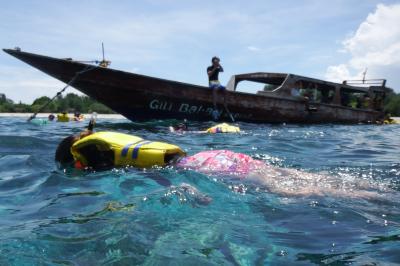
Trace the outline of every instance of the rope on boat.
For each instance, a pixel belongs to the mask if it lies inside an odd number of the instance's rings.
[[[97,66],[88,65],[88,66],[83,69],[83,70],[76,72],[76,73],[73,77],[62,90],[61,90],[52,98],[46,103],[40,107],[38,111],[37,111],[27,119],[28,122],[35,118],[38,113],[39,113],[53,101],[59,96],[69,87],[75,82],[79,75],[80,75],[94,69],[95,68],[99,67]]]
[[[235,123],[235,120],[233,116],[229,110],[226,104],[224,104],[224,107],[228,115],[233,123]]]

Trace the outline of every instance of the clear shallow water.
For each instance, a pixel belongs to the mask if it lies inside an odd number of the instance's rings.
[[[380,199],[365,199],[353,197],[289,196],[271,193],[259,186],[225,181],[221,178],[178,169],[124,169],[93,173],[57,169],[53,159],[56,146],[63,136],[80,132],[87,123],[54,123],[42,126],[26,123],[23,118],[0,118],[0,265],[130,265],[134,264],[157,265],[311,265],[366,265],[392,263],[400,263],[400,180],[400,125],[380,126],[363,125],[359,126],[318,125],[312,126],[239,124],[244,133],[237,135],[172,134],[168,132],[169,121],[156,121],[145,123],[131,123],[126,120],[99,120],[96,130],[113,130],[137,135],[152,140],[160,140],[178,144],[190,154],[209,149],[227,149],[247,154],[276,166],[332,175],[339,179],[354,182],[366,181],[377,186],[391,187],[390,194],[379,190]],[[209,205],[203,205],[192,195],[179,188],[182,183],[190,184],[213,199]],[[194,130],[209,127],[209,123],[192,123]]]

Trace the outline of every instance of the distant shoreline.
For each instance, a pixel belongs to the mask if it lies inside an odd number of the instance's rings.
[[[31,113],[0,113],[0,117],[13,117],[28,118],[33,114]],[[102,119],[128,119],[123,116],[119,114],[97,114],[97,118]],[[51,114],[49,113],[40,113],[35,117],[40,118],[46,118]],[[400,124],[400,117],[391,117],[399,124]],[[92,114],[90,113],[88,114],[83,114],[85,118],[86,119],[90,118]],[[68,113],[69,117],[71,118],[75,115],[72,113]],[[52,113],[55,115],[58,115],[54,113]]]
[[[0,117],[13,117],[28,118],[34,113],[0,113]],[[97,118],[104,119],[127,119],[123,116],[118,114],[97,114]],[[40,113],[35,117],[40,118],[46,118],[51,114],[49,113]],[[88,119],[90,118],[92,114],[90,113],[88,114],[83,114],[86,119]],[[68,113],[69,117],[71,118],[75,115],[72,113]],[[52,114],[56,115],[58,114],[54,113]]]

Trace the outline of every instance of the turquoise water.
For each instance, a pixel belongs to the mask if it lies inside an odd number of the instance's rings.
[[[239,124],[244,133],[237,135],[173,134],[168,132],[169,121],[156,121],[145,123],[132,123],[126,120],[99,120],[96,130],[113,130],[137,135],[152,140],[160,140],[178,144],[190,154],[207,149],[226,149],[242,152],[276,166],[329,175],[345,182],[356,183],[366,181],[374,186],[368,190],[380,194],[379,198],[365,198],[315,195],[293,196],[270,192],[263,186],[173,168],[159,169],[123,169],[100,172],[87,172],[58,169],[53,161],[56,144],[67,135],[80,132],[87,123],[50,123],[43,125],[28,123],[22,118],[0,118],[0,265],[214,265],[370,265],[400,262],[400,126],[346,125],[316,125],[312,126]],[[183,182],[197,188],[199,194],[213,198],[209,205],[200,203],[197,197],[179,187]],[[210,123],[192,123],[191,128],[195,130],[206,128]]]

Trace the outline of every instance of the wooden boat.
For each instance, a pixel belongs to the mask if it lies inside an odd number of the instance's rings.
[[[230,121],[232,115],[235,121],[242,121],[262,123],[374,123],[383,119],[382,103],[387,92],[385,85],[386,80],[374,80],[375,84],[360,82],[355,86],[349,82],[335,83],[291,74],[279,73],[259,73],[233,75],[227,86],[226,101],[228,109],[223,108],[221,94],[218,102],[219,120]],[[147,119],[163,119],[167,118],[197,120],[212,120],[213,106],[213,100],[212,91],[207,87],[141,75],[88,64],[70,59],[60,59],[21,51],[20,49],[4,49],[5,52],[63,82],[70,84],[75,88],[102,103],[133,121]],[[236,91],[237,85],[244,81],[263,86],[257,93],[248,93]],[[293,94],[293,88],[300,84],[304,88],[300,88],[308,97]]]

